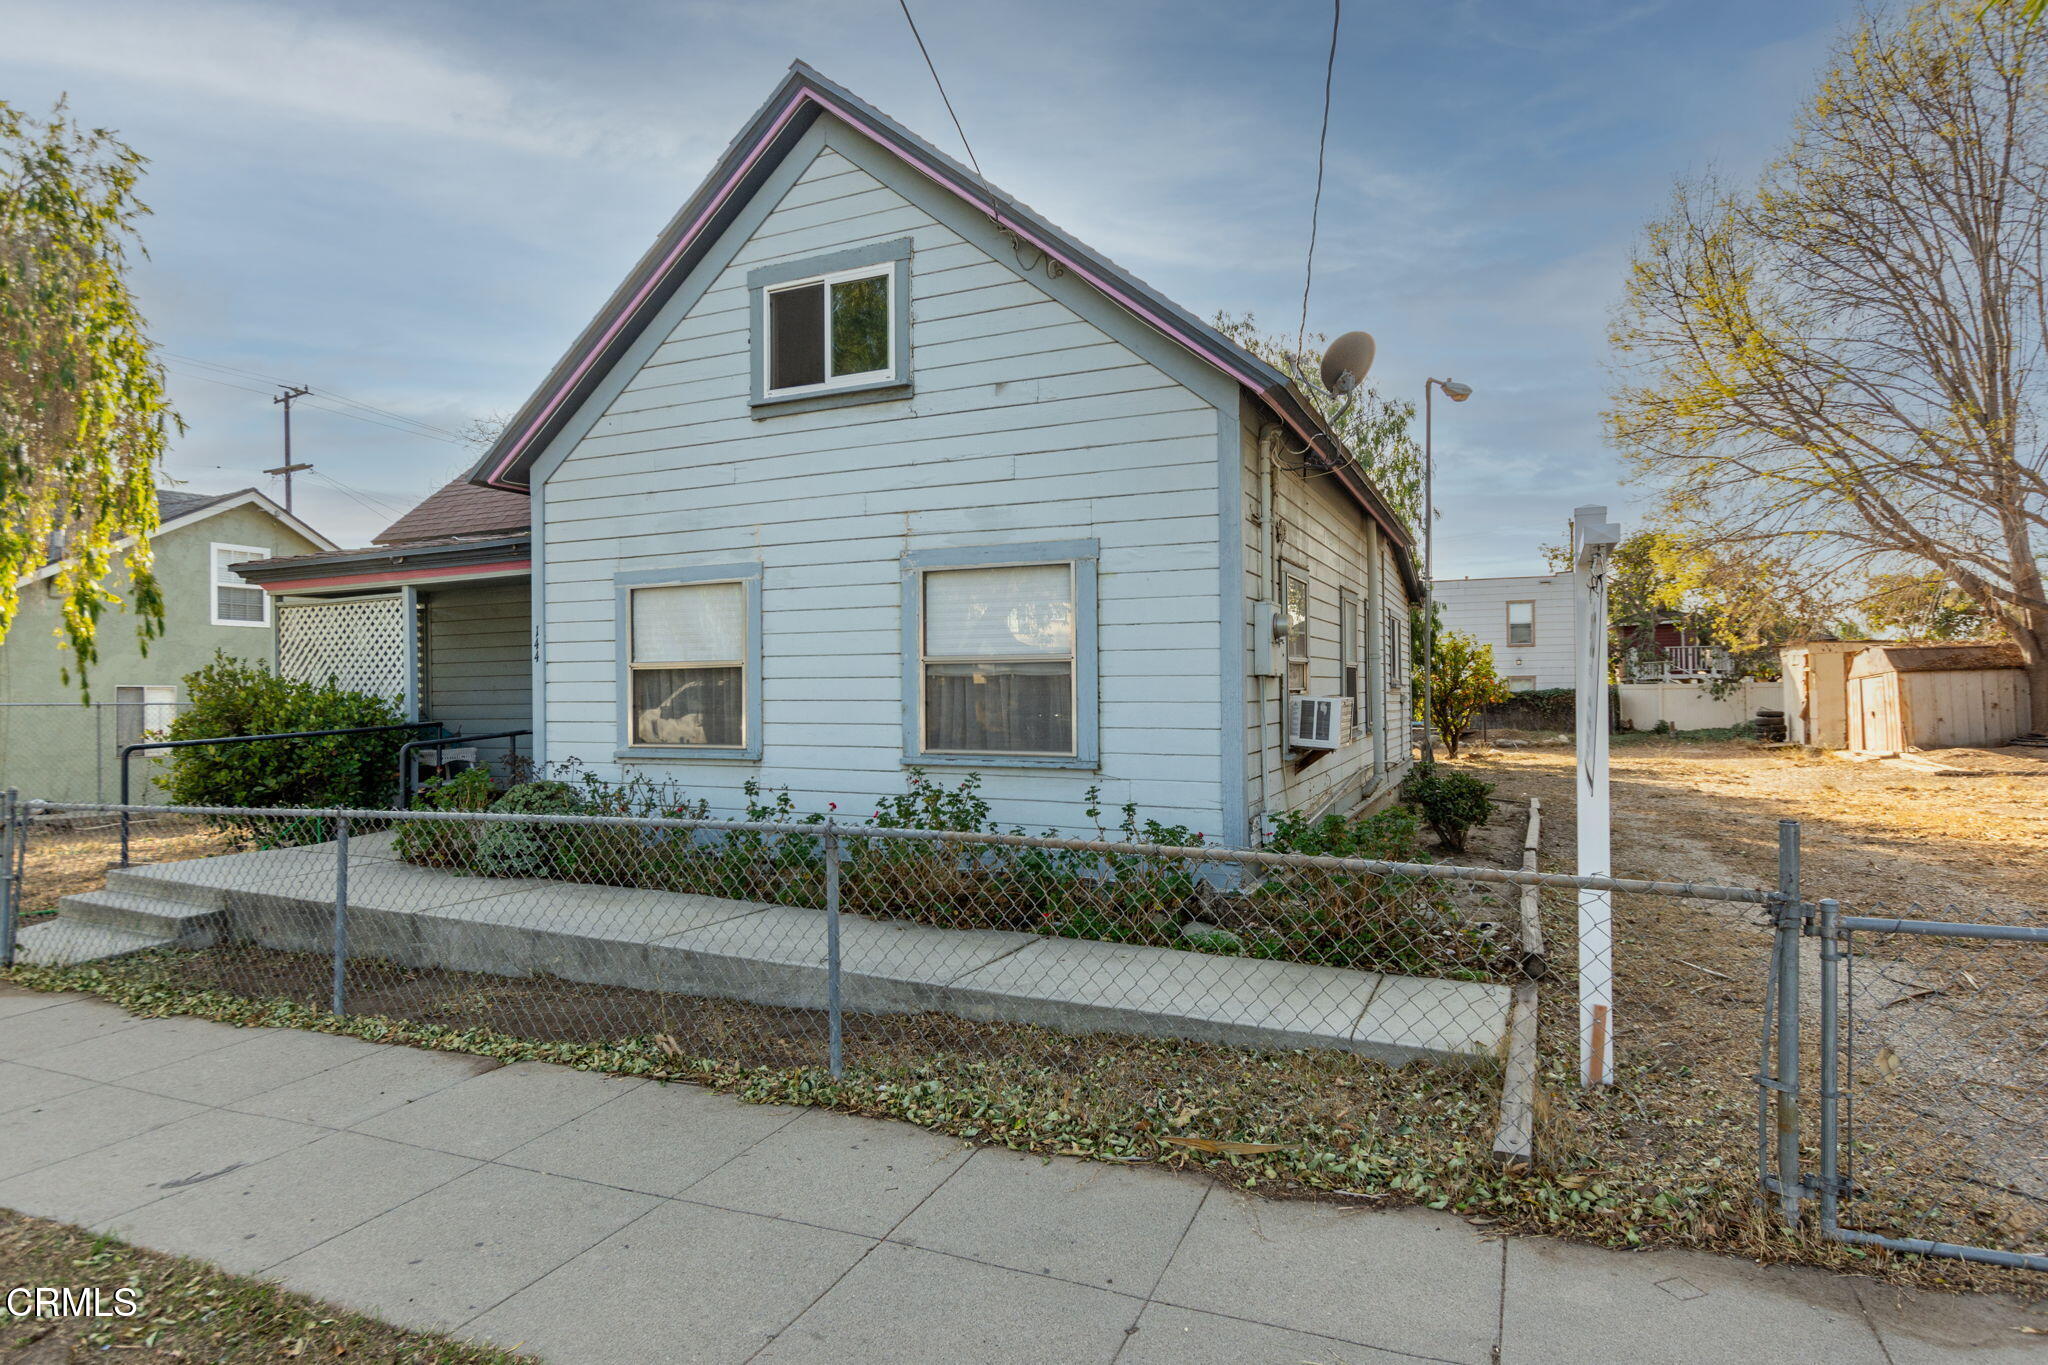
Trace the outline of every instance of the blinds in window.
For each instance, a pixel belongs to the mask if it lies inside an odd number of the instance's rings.
[[[744,659],[746,623],[745,588],[737,583],[644,587],[631,594],[632,660],[636,663],[689,663],[734,662]]]
[[[234,622],[263,622],[266,618],[265,595],[262,589],[250,585],[230,568],[232,564],[263,556],[267,551],[252,552],[234,547],[216,547],[213,553],[213,585],[216,620]]]
[[[927,659],[1061,658],[1072,655],[1074,639],[1074,610],[1071,566],[1055,564],[931,572],[925,578],[924,648]]]

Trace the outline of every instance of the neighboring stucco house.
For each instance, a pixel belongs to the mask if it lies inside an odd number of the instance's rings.
[[[1512,691],[1574,687],[1572,576],[1568,573],[1548,575],[1442,579],[1434,581],[1434,596],[1444,630],[1464,633],[1492,648],[1495,669]]]
[[[74,658],[58,641],[62,603],[51,594],[61,558],[23,580],[18,613],[0,655],[0,785],[18,789],[24,796],[57,801],[115,800],[117,793],[117,749],[167,725],[186,699],[182,679],[221,652],[270,664],[275,654],[274,614],[268,595],[241,578],[231,567],[236,561],[333,549],[333,543],[253,488],[215,495],[158,490],[160,526],[151,538],[154,569],[166,606],[162,634],[143,646],[126,611],[110,610],[99,620],[98,659],[90,671],[92,705],[82,705],[75,669],[68,683],[61,674]],[[119,558],[105,586],[125,603],[131,590]],[[148,766],[137,760],[138,795]]]
[[[471,482],[530,499],[531,723],[542,760],[673,782],[722,811],[740,807],[748,779],[859,818],[917,767],[949,780],[978,772],[997,821],[1033,828],[1087,829],[1087,793],[1208,836],[1242,843],[1267,811],[1348,809],[1386,797],[1409,764],[1406,619],[1420,592],[1405,527],[1287,378],[847,92],[799,63],[481,461]],[[482,551],[465,542],[380,560],[378,584],[411,583]]]

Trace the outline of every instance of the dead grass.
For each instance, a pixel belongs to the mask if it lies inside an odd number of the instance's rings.
[[[118,863],[121,850],[117,817],[93,815],[74,822],[39,821],[32,827],[25,855],[21,917],[24,922],[55,913],[58,901],[64,896],[104,888],[106,871]],[[136,816],[131,823],[130,857],[137,864],[175,861],[216,855],[233,850],[231,841],[196,818]]]
[[[1854,764],[1793,748],[1653,740],[1613,751],[1614,863],[1618,875],[1774,886],[1779,819],[1801,820],[1805,897],[1839,899],[1850,913],[1939,905],[1947,917],[2034,923],[2048,906],[2048,764],[2024,750],[1940,755],[1945,772],[1897,764]],[[1569,973],[1544,989],[1539,1042],[1549,1068],[1542,1136],[1554,1160],[1660,1185],[1681,1171],[1751,1182],[1757,1161],[1755,1081],[1771,939],[1753,908],[1626,896],[1616,898],[1615,1035],[1619,1082],[1610,1092],[1582,1092],[1570,1070],[1577,1051],[1576,1001]],[[2025,1000],[2040,1000],[2038,952],[1970,953],[1974,1004],[2004,1014],[1964,1020],[1895,1054],[1895,1067],[1922,1073],[1906,1108],[1884,1074],[1860,1077],[1857,1102],[1871,1148],[1859,1158],[1873,1198],[1845,1205],[1844,1222],[1902,1234],[2038,1251],[2041,1202],[2006,1181],[1965,1178],[1957,1162],[1970,1151],[1984,1164],[1992,1137],[1981,1105],[1987,1092],[2009,1101],[2048,1089],[2048,1076],[2009,1069],[2030,1063],[2011,1045],[2038,1024]],[[1497,795],[1521,807],[1531,795],[1543,798],[1542,867],[1573,870],[1572,758],[1568,748],[1481,750],[1458,765],[1498,784]],[[2044,1286],[1947,1261],[1914,1262],[1921,1284],[2007,1285],[2038,1295]],[[1901,1030],[1905,1017],[1859,995],[1866,1060],[1880,1052],[1880,1030]],[[1553,944],[1571,943],[1577,912],[1569,894],[1544,893],[1545,931]],[[1702,1240],[1771,1245],[1768,1230],[1744,1231],[1704,1208],[1697,1217]],[[1518,818],[1482,830],[1473,851],[1501,863],[1517,854]],[[1808,1058],[1817,1056],[1817,944],[1804,961]],[[1906,960],[1941,954],[1935,945],[1883,945]],[[1996,1088],[1972,1092],[1958,1081],[1982,1067]],[[1810,1102],[1806,1129],[1810,1148],[1818,1126]]]
[[[203,1263],[144,1250],[76,1228],[0,1209],[0,1285],[101,1290],[106,1317],[13,1318],[0,1323],[0,1357],[26,1365],[54,1365],[104,1356],[149,1365],[204,1361],[209,1365],[264,1365],[285,1359],[382,1362],[386,1365],[515,1365],[530,1358],[458,1342],[437,1334],[405,1331],[261,1281],[223,1272]],[[128,1318],[114,1315],[116,1290],[132,1290],[138,1312]]]

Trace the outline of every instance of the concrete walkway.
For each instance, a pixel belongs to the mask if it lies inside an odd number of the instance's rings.
[[[1246,1198],[1203,1180],[1159,1171],[973,1149],[902,1124],[741,1103],[707,1090],[365,1043],[314,1033],[135,1018],[101,1001],[0,988],[0,1204],[262,1276],[394,1322],[517,1346],[553,1362],[838,1361],[1220,1363],[1293,1365],[1423,1358],[1456,1361],[2048,1361],[2047,1315],[1999,1301],[1899,1294],[1860,1281],[1685,1253],[1627,1255],[1536,1239],[1495,1239],[1455,1217]]]
[[[971,1019],[1035,1024],[1076,1031],[1115,1031],[1263,1048],[1323,1047],[1353,1051],[1397,1064],[1419,1058],[1454,1061],[1493,1055],[1508,1025],[1510,990],[1500,984],[1402,976],[1308,964],[1002,931],[949,929],[848,913],[841,920],[842,985],[846,1009],[878,1013],[936,1010]],[[568,980],[812,1009],[827,1002],[827,920],[818,910],[703,895],[546,880],[461,876],[399,860],[388,831],[351,841],[347,939],[357,952],[408,967],[438,967],[516,977],[545,973]],[[22,961],[72,963],[166,946],[236,941],[289,951],[330,951],[337,861],[333,843],[115,869],[103,889],[63,897],[59,916],[22,930]]]

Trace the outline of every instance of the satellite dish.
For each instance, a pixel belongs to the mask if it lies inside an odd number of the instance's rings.
[[[1375,358],[1376,344],[1372,336],[1365,331],[1351,331],[1337,338],[1328,348],[1321,363],[1321,380],[1327,390],[1338,396],[1347,395],[1362,384]]]

